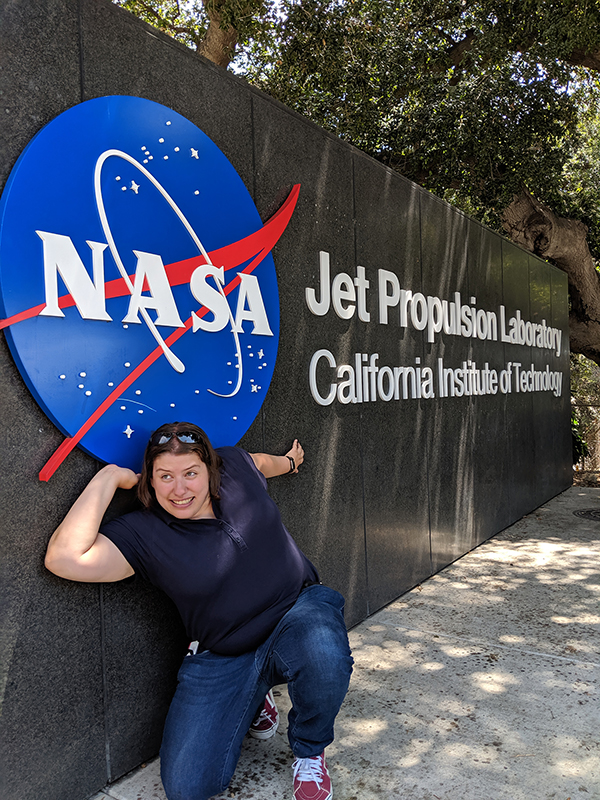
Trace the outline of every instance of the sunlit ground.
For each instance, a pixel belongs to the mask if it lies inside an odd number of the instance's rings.
[[[600,490],[575,486],[350,631],[356,666],[350,690],[337,722],[335,742],[327,749],[336,800],[598,800],[600,796],[600,704],[597,692],[600,663],[600,535],[598,523],[573,516],[573,510],[600,506]],[[269,742],[246,741],[238,769],[229,790],[219,797],[246,800],[291,799],[291,760],[283,720],[279,733]],[[127,781],[108,790],[117,800],[164,800],[155,762]],[[278,687],[281,712],[290,707],[285,687]]]

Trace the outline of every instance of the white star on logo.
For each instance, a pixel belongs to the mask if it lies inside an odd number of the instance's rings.
[[[128,439],[130,438],[134,431],[130,426],[129,423],[127,427],[123,433],[126,434]]]
[[[199,158],[198,154],[198,150],[194,149],[195,148],[190,148],[191,150],[191,157],[197,159]]]
[[[251,392],[256,392],[256,394],[258,390],[258,386],[256,384],[252,384],[251,387]]]
[[[264,352],[261,348],[258,353],[258,358],[261,359],[264,357]]]
[[[134,192],[137,196],[138,192],[139,188],[140,188],[138,184],[134,183],[136,182],[132,180],[131,187],[130,187]]]

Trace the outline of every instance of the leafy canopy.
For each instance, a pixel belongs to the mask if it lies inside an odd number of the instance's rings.
[[[271,34],[272,27],[270,18],[272,6],[271,0],[180,0],[121,0],[112,0],[115,4],[125,8],[139,18],[195,50],[201,50],[211,21],[211,17],[216,17],[222,27],[235,29],[237,43],[242,48],[251,44],[257,44]]]
[[[194,48],[200,49],[211,19],[217,11],[220,26],[233,26],[237,33],[237,54],[231,67],[249,81],[342,138],[493,227],[500,229],[500,214],[523,187],[560,214],[581,219],[590,229],[589,245],[596,256],[600,253],[600,82],[600,3],[596,0],[215,0],[180,2],[176,0],[114,0],[137,15]]]
[[[499,214],[523,186],[559,212],[574,213],[589,225],[597,216],[600,186],[597,180],[587,184],[584,165],[593,163],[596,179],[600,163],[598,156],[599,83],[592,68],[581,66],[600,50],[600,11],[596,3],[542,0],[487,0],[452,2],[413,0],[283,0],[274,38],[267,49],[262,42],[249,47],[241,63],[245,75],[261,88],[361,149],[492,226],[499,227]],[[593,249],[600,253],[600,233],[594,229]]]

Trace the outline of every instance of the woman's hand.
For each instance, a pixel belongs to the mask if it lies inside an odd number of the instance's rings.
[[[298,467],[304,462],[304,450],[297,439],[295,439],[291,449],[283,456],[277,456],[261,453],[252,453],[250,454],[258,470],[267,478],[293,473],[298,473]],[[294,460],[294,470],[291,469],[290,457]]]
[[[112,464],[103,468],[102,472],[113,475],[116,482],[116,488],[119,488],[127,490],[132,488],[137,485],[141,474],[134,472],[130,469]]]
[[[298,467],[303,463],[304,459],[304,450],[300,443],[299,443],[298,439],[295,439],[291,449],[286,453],[286,457],[290,457],[294,459],[295,469],[291,471],[294,473],[298,473]]]

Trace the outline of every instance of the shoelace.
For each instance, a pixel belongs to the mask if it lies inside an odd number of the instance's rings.
[[[273,704],[267,699],[268,708],[264,705],[258,717],[253,721],[252,726],[254,727],[258,727],[262,721],[266,721],[270,724],[274,724],[274,719],[272,718],[276,716],[276,710]]]
[[[293,764],[293,776],[300,781],[308,781],[320,784],[323,782],[323,770],[322,761],[320,756],[306,758],[298,758]]]
[[[269,714],[263,706],[263,709],[254,724],[257,725],[262,721],[265,720],[272,722],[272,720]]]

